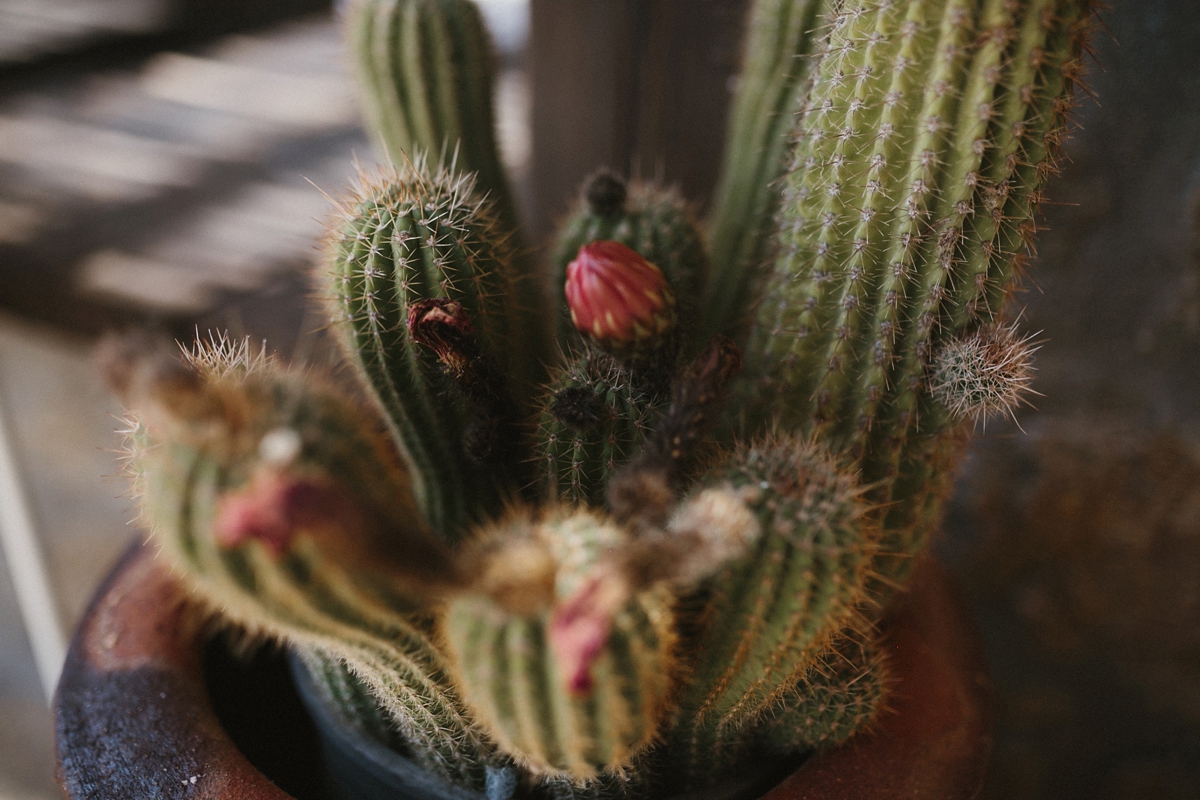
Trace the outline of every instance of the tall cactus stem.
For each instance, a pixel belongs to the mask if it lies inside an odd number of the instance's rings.
[[[815,73],[814,89],[798,122],[793,171],[787,178],[780,218],[780,251],[772,281],[775,292],[759,309],[751,354],[765,353],[758,390],[775,393],[776,421],[786,429],[813,431],[861,465],[865,482],[891,486],[887,525],[900,560],[924,539],[915,522],[938,504],[923,494],[932,463],[952,466],[957,424],[931,396],[925,378],[930,360],[942,344],[994,321],[1020,267],[1042,182],[1052,167],[1053,150],[1070,97],[1089,6],[1085,0],[917,0],[864,0],[841,7]]]
[[[707,282],[701,317],[704,326],[701,339],[719,333],[736,337],[746,328],[754,290],[768,274],[775,215],[779,204],[779,181],[787,171],[789,138],[795,113],[801,108],[807,92],[809,67],[826,31],[822,21],[830,0],[761,0],[752,5],[742,56],[743,62],[730,118],[726,149],[708,225],[712,271]]]
[[[352,0],[346,22],[348,43],[364,90],[361,94],[368,120],[396,163],[422,154],[445,155],[457,152],[456,164],[461,173],[476,173],[480,190],[496,205],[501,222],[509,231],[517,230],[517,216],[497,146],[492,98],[495,79],[491,42],[477,6],[469,0]]]
[[[522,401],[545,377],[543,365],[551,360],[550,331],[542,290],[542,273],[520,238],[519,215],[497,146],[493,106],[495,58],[480,11],[472,0],[352,0],[346,18],[347,41],[359,77],[368,122],[382,140],[393,163],[398,164],[433,157],[461,176],[474,175],[477,192],[492,205],[500,229],[511,239],[510,254],[514,319],[507,336],[517,357],[507,366],[514,377],[513,390]]]

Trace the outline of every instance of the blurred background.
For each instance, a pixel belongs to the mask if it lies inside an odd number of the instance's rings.
[[[382,156],[363,131],[329,0],[0,0],[0,545],[0,800],[57,798],[48,699],[70,631],[99,580],[136,534],[114,459],[120,410],[102,389],[89,359],[96,338],[109,328],[148,324],[186,341],[212,330],[261,339],[286,356],[319,362],[325,355],[306,280],[332,195]],[[1033,277],[1019,300],[1027,330],[1041,331],[1036,404],[1013,424],[989,423],[966,464],[938,548],[980,624],[996,687],[996,745],[986,798],[1200,798],[1200,46],[1200,7],[1192,0],[1143,0],[1107,10],[1095,40],[1096,61],[1060,177],[1052,183]],[[501,56],[497,101],[502,149],[518,185],[525,218],[542,245],[586,174],[599,165],[673,181],[702,211],[715,179],[747,0],[480,0]]]

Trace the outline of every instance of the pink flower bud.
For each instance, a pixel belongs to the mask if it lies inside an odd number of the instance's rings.
[[[279,555],[288,549],[295,534],[303,530],[315,531],[332,528],[357,529],[362,527],[361,515],[345,493],[330,483],[297,476],[271,468],[260,468],[244,488],[221,497],[213,524],[213,536],[219,545],[226,548],[235,548],[252,539],[260,541],[272,554]]]
[[[617,242],[601,240],[584,246],[568,266],[565,293],[574,325],[603,349],[628,350],[645,350],[657,346],[676,325],[675,299],[660,269],[631,249]]]
[[[613,619],[630,597],[630,587],[625,578],[612,570],[602,570],[586,581],[552,612],[549,633],[549,642],[569,691],[574,694],[587,695],[593,689],[592,665],[603,653],[610,637]]]

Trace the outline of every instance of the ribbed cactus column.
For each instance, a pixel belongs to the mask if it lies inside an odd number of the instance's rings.
[[[546,614],[530,617],[508,615],[485,602],[455,601],[445,624],[457,658],[459,677],[468,703],[508,754],[536,773],[571,776],[577,780],[595,777],[602,770],[619,768],[653,740],[663,714],[671,676],[667,659],[671,639],[666,596],[647,596],[631,603],[614,621],[604,654],[592,666],[594,686],[586,693],[571,693],[548,641],[549,618]]]
[[[669,735],[674,747],[671,757],[682,774],[701,781],[713,764],[726,765],[744,739],[740,732],[787,705],[801,676],[817,664],[818,654],[862,613],[861,604],[868,600],[866,585],[878,535],[862,491],[827,450],[801,438],[785,437],[741,450],[714,480],[736,494],[758,519],[762,533],[755,547],[707,583],[701,634],[689,645],[698,658],[691,681],[681,697],[677,726]]]
[[[538,520],[517,516],[491,529],[507,535],[490,543],[484,534],[486,553],[476,570],[475,593],[453,598],[443,625],[454,658],[458,681],[470,707],[507,754],[539,776],[570,778],[576,783],[595,778],[603,770],[618,770],[653,741],[667,709],[667,698],[677,676],[671,596],[664,587],[638,592],[600,563],[627,539],[627,533],[594,512],[555,506]]]
[[[470,0],[351,0],[345,25],[347,41],[358,71],[367,118],[396,163],[422,155],[432,158],[454,155],[458,172],[477,174],[480,188],[493,202],[506,229],[515,232],[517,217],[496,141],[493,106],[494,68],[490,40],[477,6]]]
[[[480,13],[473,0],[351,0],[346,17],[347,44],[356,66],[368,122],[386,146],[391,161],[402,169],[406,162],[424,159],[443,164],[456,175],[475,175],[477,193],[492,205],[504,236],[510,242],[517,324],[508,333],[510,342],[526,356],[510,365],[518,398],[529,396],[521,393],[544,378],[543,365],[552,355],[549,320],[544,312],[543,275],[520,240],[519,215],[497,145],[494,115],[494,53]]]
[[[996,319],[1024,260],[1042,182],[1053,166],[1052,156],[1071,98],[1089,7],[1087,0],[914,0],[908,3],[863,0],[842,6],[817,70],[815,88],[799,121],[793,171],[787,179],[780,219],[780,253],[769,294],[758,315],[754,351],[765,354],[760,391],[776,391],[778,420],[789,428],[814,431],[861,462],[866,483],[901,475],[892,492],[884,549],[901,559],[884,570],[897,575],[924,534],[923,514],[937,504],[929,490],[933,464],[953,466],[952,422],[928,391],[925,372],[936,349]]]
[[[495,482],[465,451],[462,440],[468,425],[465,408],[434,358],[417,347],[407,325],[414,304],[438,297],[459,303],[475,331],[478,347],[502,371],[529,357],[516,349],[509,335],[520,316],[514,293],[510,251],[489,205],[474,194],[474,181],[442,170],[430,173],[419,159],[375,180],[365,179],[357,195],[345,201],[328,237],[326,295],[331,317],[351,359],[387,413],[399,446],[409,464],[421,509],[435,530],[449,539],[461,535],[464,525],[496,507]]]
[[[715,191],[709,229],[712,271],[706,285],[701,321],[704,328],[700,339],[716,334],[734,335],[745,330],[752,294],[770,270],[771,236],[779,203],[779,179],[786,173],[793,119],[806,98],[808,72],[827,30],[825,16],[831,0],[761,0],[753,4],[742,54],[743,63],[733,106],[720,180]]]
[[[766,756],[795,759],[798,755],[841,744],[887,712],[888,671],[870,632],[848,630],[834,635],[833,640],[822,649],[815,651],[805,667],[797,671],[777,703],[749,722],[721,730],[719,736],[694,736],[692,760],[675,780],[699,786],[720,780],[734,770],[745,769],[746,762],[759,760]],[[682,751],[684,746],[672,738],[673,746]]]
[[[871,723],[881,712],[886,713],[887,665],[869,632],[847,631],[813,659],[814,663],[800,676],[776,711],[766,716],[756,730],[754,740],[779,753],[794,754],[814,747],[839,744]]]

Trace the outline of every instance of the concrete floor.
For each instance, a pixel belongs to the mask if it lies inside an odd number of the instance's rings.
[[[0,273],[4,306],[73,331],[97,331],[108,325],[136,320],[167,323],[193,320],[246,293],[262,289],[311,260],[330,203],[314,185],[337,194],[352,174],[352,152],[373,163],[372,147],[361,131],[354,93],[333,21],[318,16],[255,34],[232,35],[193,50],[158,52],[136,61],[44,77],[0,95],[0,235]]]

